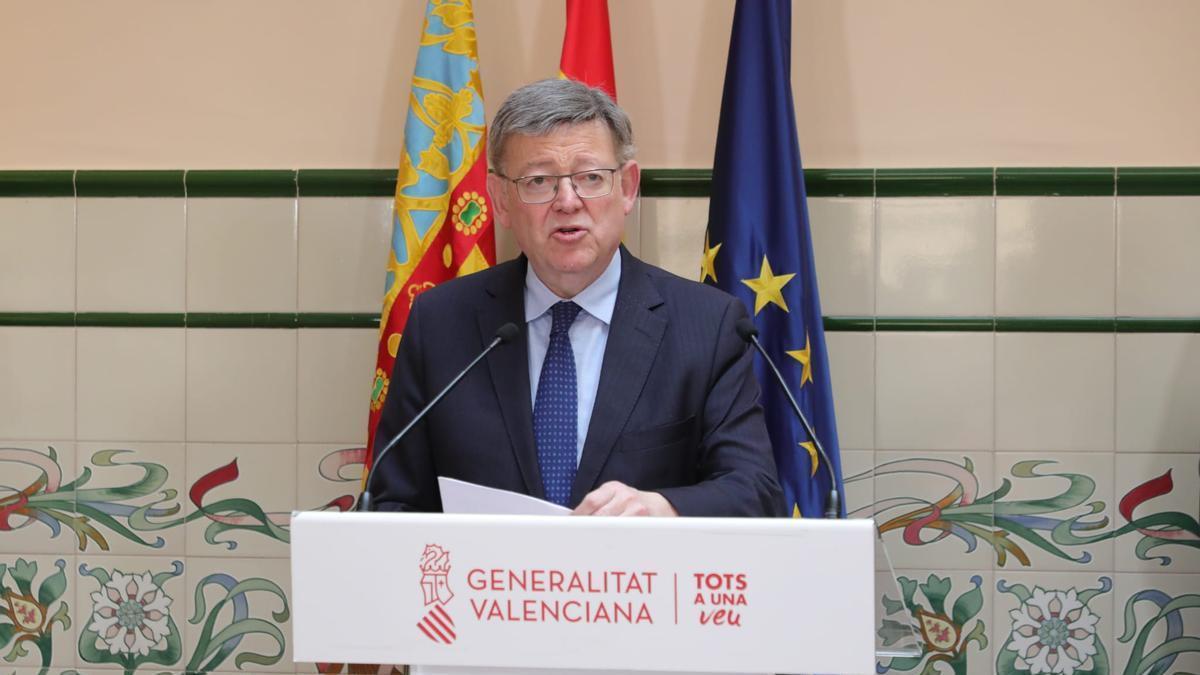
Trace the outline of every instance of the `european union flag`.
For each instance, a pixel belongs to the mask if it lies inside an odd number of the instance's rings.
[[[751,310],[764,347],[775,360],[829,456],[841,495],[842,483],[834,409],[795,120],[790,81],[790,42],[791,10],[789,0],[738,0],[733,22],[712,177],[712,191],[701,278],[741,298]],[[760,356],[755,363],[768,427],[785,496],[794,516],[822,517],[830,489],[827,468],[819,466],[816,450]]]

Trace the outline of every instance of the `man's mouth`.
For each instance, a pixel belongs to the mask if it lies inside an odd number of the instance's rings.
[[[552,234],[552,237],[559,240],[565,240],[569,241],[580,238],[586,231],[583,227],[565,226],[563,227],[556,228]]]

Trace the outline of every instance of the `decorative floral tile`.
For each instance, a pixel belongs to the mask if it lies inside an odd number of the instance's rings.
[[[87,525],[72,519],[76,509],[76,443],[52,441],[0,441],[0,511],[6,514],[0,532],[0,558],[10,554],[71,554],[86,538]]]
[[[1200,646],[1195,639],[1200,633],[1200,574],[1161,574],[1117,573],[1115,583],[1114,600],[1118,618],[1113,645],[1113,672],[1140,673],[1200,673]]]
[[[250,671],[266,673],[297,672],[291,654],[290,560],[286,558],[264,559],[190,558],[186,581],[192,603],[186,630],[186,668],[188,672]]]
[[[14,667],[35,667],[44,668],[75,665],[75,626],[79,613],[74,596],[74,556],[0,554],[0,658]]]
[[[1111,642],[1113,619],[1112,576],[1104,573],[1013,572],[997,571],[992,638],[996,675],[1106,675],[1112,671]]]
[[[183,556],[185,552],[183,496],[186,492],[184,444],[180,443],[81,443],[79,447],[78,472],[82,480],[80,512],[88,517],[96,532],[84,550],[90,552],[108,552],[114,554]]]
[[[331,510],[346,511],[351,509],[360,490],[365,452],[365,447],[349,447],[327,444],[299,444],[298,449],[297,510]]]
[[[878,628],[877,647],[892,648],[913,644],[904,637],[897,639],[892,636],[905,635],[905,626],[912,627],[919,654],[877,659],[876,673],[951,673],[955,675],[984,674],[993,672],[989,638],[993,582],[991,572],[956,572],[901,569],[897,571],[897,586],[886,585],[879,593],[877,616],[883,620]]]
[[[279,557],[288,555],[290,515],[296,507],[296,444],[191,443],[187,445],[188,499],[187,549],[189,556],[264,557]]]
[[[997,477],[995,507],[996,529],[1003,533],[1011,554],[1003,567],[1069,571],[1113,569],[1113,487],[1114,453],[996,453]]]
[[[924,453],[876,451],[875,482],[873,513],[894,565],[899,568],[992,570],[993,563],[1003,563],[1009,552],[1007,544],[994,526],[992,502],[987,490],[993,483],[993,457],[991,453]]]
[[[1117,497],[1115,558],[1117,571],[1200,573],[1200,453],[1182,454],[1118,453],[1116,457],[1115,493]]]
[[[77,573],[78,639],[78,665],[85,670],[118,669],[130,673],[140,670],[151,674],[180,664],[183,656],[183,621],[187,614],[188,597],[183,583],[184,559],[172,556],[79,556]]]

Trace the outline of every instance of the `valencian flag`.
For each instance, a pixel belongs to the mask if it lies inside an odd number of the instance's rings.
[[[560,62],[560,78],[575,80],[603,90],[616,100],[616,91],[607,0],[566,0],[566,25]]]
[[[485,117],[477,54],[475,26],[470,0],[429,0],[415,67],[396,186],[392,242],[388,260],[375,377],[371,396],[366,465],[370,465],[375,431],[388,389],[399,342],[415,295],[439,283],[495,264],[493,217],[486,191]]]
[[[788,0],[738,0],[735,10],[716,145],[708,225],[700,279],[736,295],[750,307],[764,347],[774,359],[830,457],[840,493],[842,489],[836,425],[811,238],[790,83],[790,4]],[[822,517],[831,484],[825,467],[819,465],[817,451],[761,357],[756,357],[755,368],[762,392],[761,399],[787,504],[794,516]]]

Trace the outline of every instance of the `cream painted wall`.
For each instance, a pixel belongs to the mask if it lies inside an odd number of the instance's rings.
[[[181,2],[154,0],[3,0],[0,4],[0,169],[69,168],[160,168],[389,167],[395,164],[424,2],[420,0],[216,0]],[[915,0],[888,4],[863,0],[805,0],[794,4],[794,78],[802,149],[808,166],[1200,165],[1200,39],[1200,1],[1139,2],[1111,0]],[[610,0],[620,98],[634,117],[643,164],[652,167],[710,166],[733,4],[730,0]],[[556,72],[563,20],[561,0],[478,0],[476,7],[483,81],[490,111],[513,86]]]

